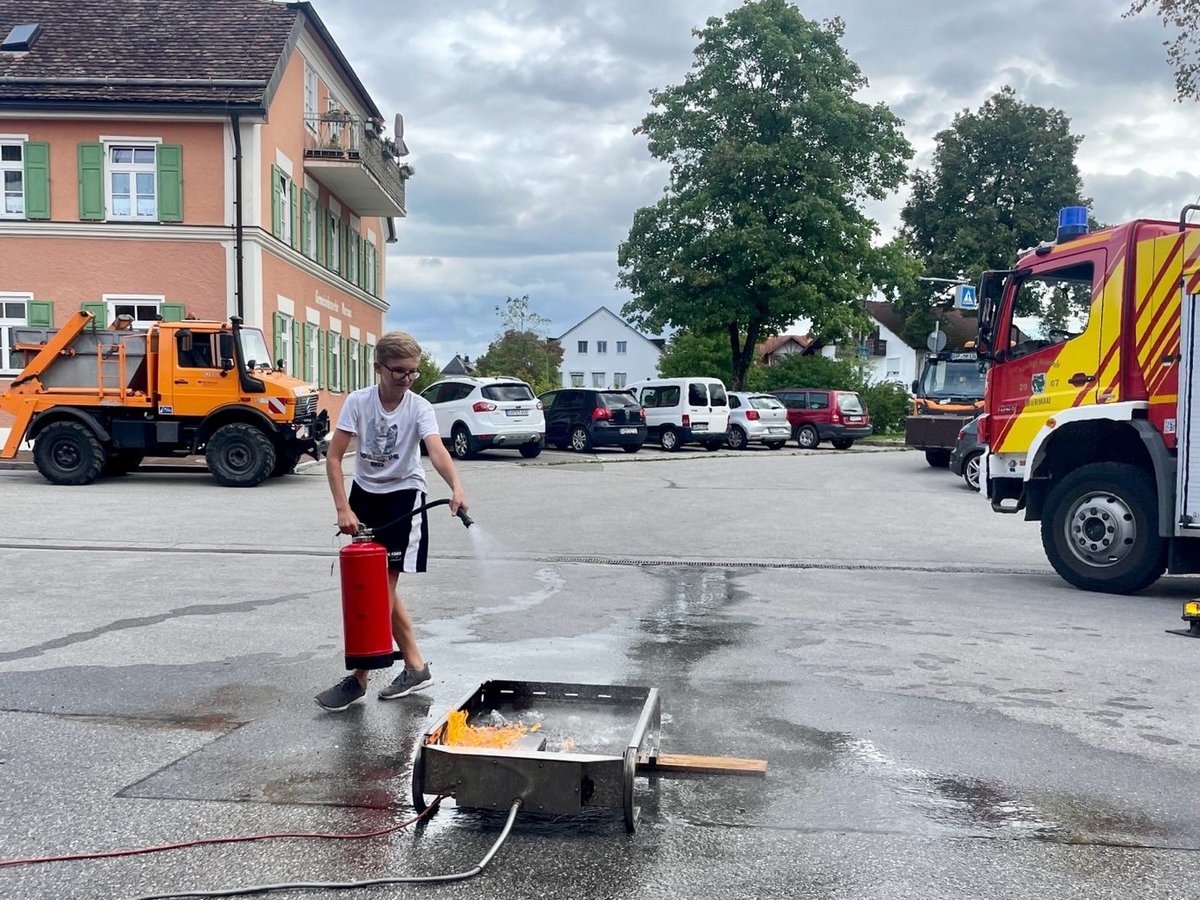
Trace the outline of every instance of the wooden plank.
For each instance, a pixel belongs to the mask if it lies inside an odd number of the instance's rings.
[[[767,760],[758,759],[672,754],[660,754],[656,761],[637,765],[639,772],[689,772],[752,775],[765,776],[767,768]]]

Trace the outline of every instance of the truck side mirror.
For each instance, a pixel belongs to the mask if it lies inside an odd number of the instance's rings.
[[[220,362],[222,373],[226,373],[230,371],[234,368],[235,364],[234,360],[229,357],[222,357]]]
[[[912,391],[914,394],[918,392],[919,388],[919,381],[915,379],[912,383]]]
[[[193,349],[193,336],[190,329],[181,329],[178,333],[180,344],[180,349],[184,352],[190,353]]]
[[[279,358],[276,362],[276,370],[280,372],[284,372],[284,358]]]

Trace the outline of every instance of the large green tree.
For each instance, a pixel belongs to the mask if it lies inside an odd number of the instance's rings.
[[[1020,250],[1053,237],[1059,208],[1074,205],[1091,205],[1082,195],[1082,183],[1075,156],[1082,137],[1071,133],[1069,118],[1060,110],[1023,103],[1008,86],[988,99],[977,111],[965,110],[955,116],[952,126],[936,134],[932,168],[914,172],[911,196],[902,211],[903,238],[924,267],[926,276],[961,279],[974,284],[983,270],[1011,265]],[[947,288],[944,284],[926,283],[904,291],[896,303],[907,316],[906,338],[920,346],[932,323],[931,303]]]
[[[1168,61],[1173,67],[1178,100],[1200,99],[1200,10],[1200,0],[1135,0],[1127,12],[1127,16],[1140,14],[1152,8],[1167,28],[1175,29],[1175,37],[1165,42]]]
[[[476,360],[475,368],[476,374],[514,376],[529,383],[537,394],[561,385],[560,368],[563,356],[562,348],[558,343],[545,336],[544,331],[550,321],[533,311],[528,295],[517,298],[509,297],[496,311],[502,325],[502,332],[489,345],[486,352]]]
[[[867,198],[882,199],[900,184],[913,151],[901,132],[901,122],[884,104],[869,105],[854,98],[867,80],[839,43],[844,27],[838,18],[821,24],[805,18],[787,0],[751,0],[722,18],[710,18],[699,31],[694,63],[683,83],[652,92],[652,108],[635,131],[647,136],[651,155],[670,164],[669,184],[658,203],[638,210],[627,238],[619,247],[620,284],[633,293],[624,315],[652,333],[670,325],[701,335],[722,335],[730,352],[733,386],[744,387],[757,343],[801,318],[808,318],[821,333],[855,333],[860,323],[859,305],[879,280],[886,261],[871,245],[878,226],[861,211]]]

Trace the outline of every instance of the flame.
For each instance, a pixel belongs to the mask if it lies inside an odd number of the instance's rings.
[[[541,722],[529,727],[516,723],[499,726],[474,726],[467,724],[468,713],[463,709],[450,712],[442,738],[442,744],[449,746],[489,747],[502,749],[510,747],[526,734],[538,731],[541,727]]]

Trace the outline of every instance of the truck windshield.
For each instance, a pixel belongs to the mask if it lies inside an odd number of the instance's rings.
[[[978,400],[984,397],[984,376],[980,373],[978,361],[955,361],[941,360],[926,364],[919,385],[919,396],[929,399],[946,400],[957,398],[969,400]]]
[[[256,366],[266,366],[270,368],[273,364],[264,335],[260,329],[242,327],[240,331],[241,348],[244,362],[248,365],[252,363]]]

